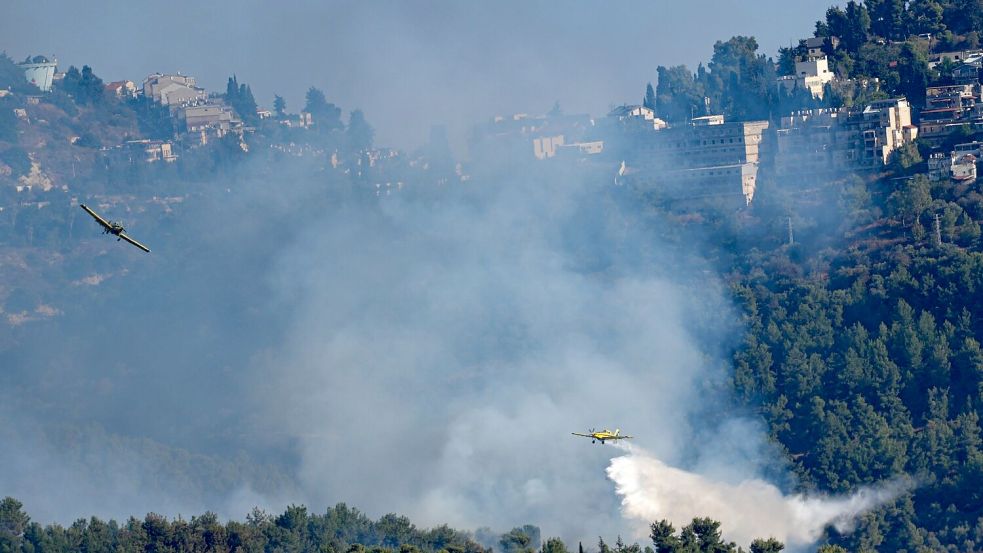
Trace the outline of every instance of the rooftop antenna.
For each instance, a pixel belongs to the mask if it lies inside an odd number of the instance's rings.
[[[789,246],[794,245],[794,239],[792,221],[789,215],[787,219],[788,237],[788,242]]]

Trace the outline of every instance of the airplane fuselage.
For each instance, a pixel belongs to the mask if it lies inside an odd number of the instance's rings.
[[[620,434],[620,429],[616,429],[613,431],[606,429],[599,431],[591,431],[586,434],[573,433],[576,435],[591,438],[593,444],[599,441],[602,445],[609,440],[614,441],[622,439],[629,439],[632,437]]]

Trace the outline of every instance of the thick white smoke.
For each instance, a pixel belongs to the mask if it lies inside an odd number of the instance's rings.
[[[771,534],[798,543],[882,500],[889,492],[840,500],[787,499],[767,483],[745,479],[770,462],[759,425],[705,410],[726,392],[728,343],[739,335],[730,301],[691,237],[684,252],[661,238],[665,227],[635,198],[608,192],[612,170],[595,179],[577,169],[517,170],[500,179],[477,180],[436,195],[403,193],[379,203],[325,198],[322,182],[282,177],[283,187],[249,180],[177,220],[150,260],[127,278],[107,281],[114,298],[55,327],[51,337],[80,336],[64,350],[92,364],[62,364],[68,353],[40,362],[30,347],[8,381],[46,383],[31,390],[51,404],[72,406],[50,417],[84,421],[101,414],[114,431],[148,436],[192,450],[245,448],[275,463],[290,479],[262,479],[238,466],[196,457],[183,464],[149,447],[122,456],[135,442],[98,441],[85,451],[87,462],[68,463],[64,446],[41,444],[8,456],[0,493],[16,493],[41,520],[67,520],[90,513],[120,517],[148,511],[189,514],[209,509],[240,517],[254,501],[264,507],[304,502],[316,511],[342,500],[376,517],[392,511],[408,515],[421,526],[445,523],[461,528],[488,526],[501,531],[530,522],[569,541],[616,535],[663,517],[685,525],[694,515],[719,518],[732,539]],[[661,460],[742,485],[728,486],[668,467],[641,454],[620,459],[610,469],[625,506],[603,475],[612,450],[569,435],[593,426],[622,427]],[[23,421],[46,413],[0,412],[12,444],[30,444]],[[28,485],[63,481],[88,482],[82,487],[36,488]],[[100,485],[106,466],[113,468],[115,489]],[[765,514],[751,518],[749,505]]]
[[[827,496],[785,495],[774,485],[758,478],[746,478],[735,485],[669,466],[645,450],[635,447],[626,448],[627,454],[611,460],[607,472],[622,500],[623,515],[639,522],[638,533],[645,536],[651,522],[668,519],[677,529],[691,522],[694,517],[709,517],[721,522],[721,530],[726,539],[746,545],[756,538],[775,537],[792,548],[813,543],[820,538],[825,528],[831,525],[841,532],[852,531],[854,521],[860,514],[892,500],[909,488],[911,482],[893,479],[878,486],[862,488],[850,496]]]
[[[380,209],[339,210],[307,228],[303,242],[286,248],[277,268],[275,287],[294,314],[288,340],[262,360],[257,371],[265,380],[256,399],[275,431],[295,440],[300,454],[299,479],[314,506],[343,500],[377,516],[392,511],[407,514],[420,525],[447,523],[462,528],[489,526],[498,531],[528,523],[541,525],[545,535],[590,539],[627,530],[610,484],[604,477],[605,451],[569,433],[606,425],[632,431],[660,420],[666,427],[649,439],[666,459],[685,454],[694,431],[690,418],[699,408],[704,388],[724,374],[709,358],[694,330],[706,316],[730,320],[727,301],[712,280],[688,263],[656,263],[649,239],[627,225],[603,188],[584,181],[550,174],[541,178],[445,192],[436,206],[406,194],[383,202]]]

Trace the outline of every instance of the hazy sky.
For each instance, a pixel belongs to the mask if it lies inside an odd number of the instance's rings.
[[[711,56],[713,42],[738,34],[757,36],[763,52],[773,56],[778,47],[810,34],[814,23],[835,0],[635,0],[612,2],[563,1],[447,2],[426,1],[276,2],[237,0],[151,2],[38,0],[12,0],[0,6],[0,48],[16,59],[35,53],[55,54],[61,66],[89,64],[103,80],[141,80],[152,71],[193,74],[209,91],[224,90],[226,78],[233,73],[251,86],[259,104],[270,107],[274,92],[286,98],[290,112],[301,109],[306,88],[314,84],[346,112],[361,107],[377,131],[377,144],[406,148],[417,146],[427,137],[431,123],[446,123],[458,140],[469,125],[495,115],[519,112],[544,113],[557,99],[566,110],[602,115],[610,105],[640,101],[646,82],[655,79],[657,65],[687,64],[692,67]]]

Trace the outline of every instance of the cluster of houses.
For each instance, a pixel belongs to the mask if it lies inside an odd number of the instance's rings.
[[[602,120],[596,121],[585,115],[563,115],[532,117],[518,115],[511,118],[498,118],[479,129],[471,148],[473,154],[507,155],[541,159],[574,155],[585,158],[604,153],[623,162],[617,182],[645,188],[658,189],[678,199],[729,197],[747,204],[753,200],[762,167],[777,179],[802,181],[829,177],[835,173],[876,170],[889,162],[894,151],[913,142],[919,134],[919,128],[912,124],[912,108],[905,98],[894,98],[851,108],[805,110],[782,117],[776,129],[767,121],[726,121],[722,114],[697,117],[684,124],[669,125],[646,106],[628,105],[616,107]]]
[[[666,191],[679,198],[732,197],[747,204],[753,200],[760,173],[799,182],[828,177],[835,173],[877,170],[889,162],[894,152],[917,139],[936,147],[954,143],[951,137],[983,130],[983,51],[940,53],[930,63],[946,65],[955,83],[926,89],[926,105],[916,116],[906,98],[892,98],[846,108],[823,108],[793,112],[775,121],[726,121],[722,115],[697,116],[685,124],[670,125],[644,105],[620,105],[598,121],[587,115],[567,115],[557,111],[541,116],[516,115],[497,118],[475,129],[470,146],[472,157],[502,159],[615,159],[622,162],[616,182]],[[221,96],[207,93],[190,75],[153,73],[139,86],[131,80],[105,84],[107,92],[121,98],[141,96],[169,111],[179,127],[181,142],[192,147],[231,134],[241,137],[251,130]],[[789,93],[807,93],[820,100],[832,86],[877,87],[876,79],[861,83],[839,80],[829,68],[827,53],[839,46],[835,37],[803,39],[792,75],[780,76],[775,85]],[[976,162],[981,154],[980,143],[958,144],[953,151],[933,154],[928,162],[932,179],[976,180]],[[173,143],[161,140],[133,140],[117,147],[133,160],[170,162],[178,158]],[[59,77],[51,60],[38,58],[24,66],[26,76],[45,90]],[[299,121],[283,120],[284,125],[306,127],[314,124],[309,113],[301,113]],[[273,115],[267,110],[257,110],[258,117]],[[304,155],[289,148],[283,153]]]
[[[142,91],[145,98],[169,109],[171,116],[177,120],[180,130],[185,133],[191,144],[207,144],[210,138],[221,138],[230,133],[234,133],[241,137],[244,131],[244,125],[231,106],[225,105],[222,99],[210,97],[203,88],[198,87],[194,78],[190,76],[155,73],[148,76],[143,82]]]
[[[972,132],[983,130],[983,101],[981,101],[981,86],[978,82],[941,86],[928,87],[926,91],[926,105],[920,114],[919,129],[921,138],[935,145],[941,144],[948,137],[966,130]]]
[[[125,80],[112,82],[105,85],[105,91],[119,98],[135,98],[141,95],[148,100],[168,110],[170,116],[177,122],[179,133],[183,143],[188,146],[204,145],[212,138],[220,138],[230,133],[234,133],[241,138],[245,128],[234,110],[219,98],[210,97],[204,89],[197,86],[195,78],[187,75],[154,73],[148,76],[139,88],[133,81]],[[171,140],[147,139],[130,140],[110,149],[115,156],[126,158],[131,162],[174,162],[178,157],[175,146]],[[246,144],[240,140],[240,145]]]
[[[197,84],[195,78],[187,75],[155,73],[148,76],[141,85],[129,80],[114,81],[104,85],[106,92],[120,99],[134,98],[142,96],[155,104],[167,108],[171,117],[176,121],[181,142],[186,146],[206,145],[210,139],[221,138],[231,133],[240,137],[240,146],[247,149],[246,143],[242,139],[243,133],[253,130],[243,124],[241,117],[219,95],[209,94]],[[169,162],[177,159],[176,149],[171,141],[143,139],[129,141],[114,148],[123,152],[132,159],[150,162],[160,161]],[[26,79],[45,93],[66,74],[57,72],[57,60],[41,56],[36,56],[18,65],[24,70]],[[298,121],[282,121],[289,126],[309,127],[312,123],[310,114],[303,113]],[[256,110],[260,118],[272,116],[270,110]]]
[[[471,150],[486,149],[491,143],[496,154],[522,152],[541,160],[576,152],[583,158],[604,152],[621,160],[618,182],[664,191],[677,198],[730,197],[751,203],[761,171],[781,182],[805,183],[849,172],[876,171],[890,162],[895,151],[913,143],[916,139],[937,149],[951,145],[956,137],[983,131],[983,50],[937,54],[931,64],[949,63],[954,84],[926,88],[926,107],[916,113],[906,98],[890,98],[850,107],[810,109],[790,113],[776,121],[727,121],[720,115],[697,117],[685,124],[669,125],[645,105],[616,106],[603,120],[595,121],[586,115],[497,118],[480,129]],[[790,94],[802,90],[819,100],[831,88],[850,86],[855,89],[876,88],[878,80],[850,81],[839,79],[829,68],[827,53],[839,46],[835,36],[802,40],[793,75],[779,76],[776,85]],[[933,154],[928,161],[931,179],[969,182],[976,179],[976,164],[983,152],[981,142],[957,144],[951,151]]]

